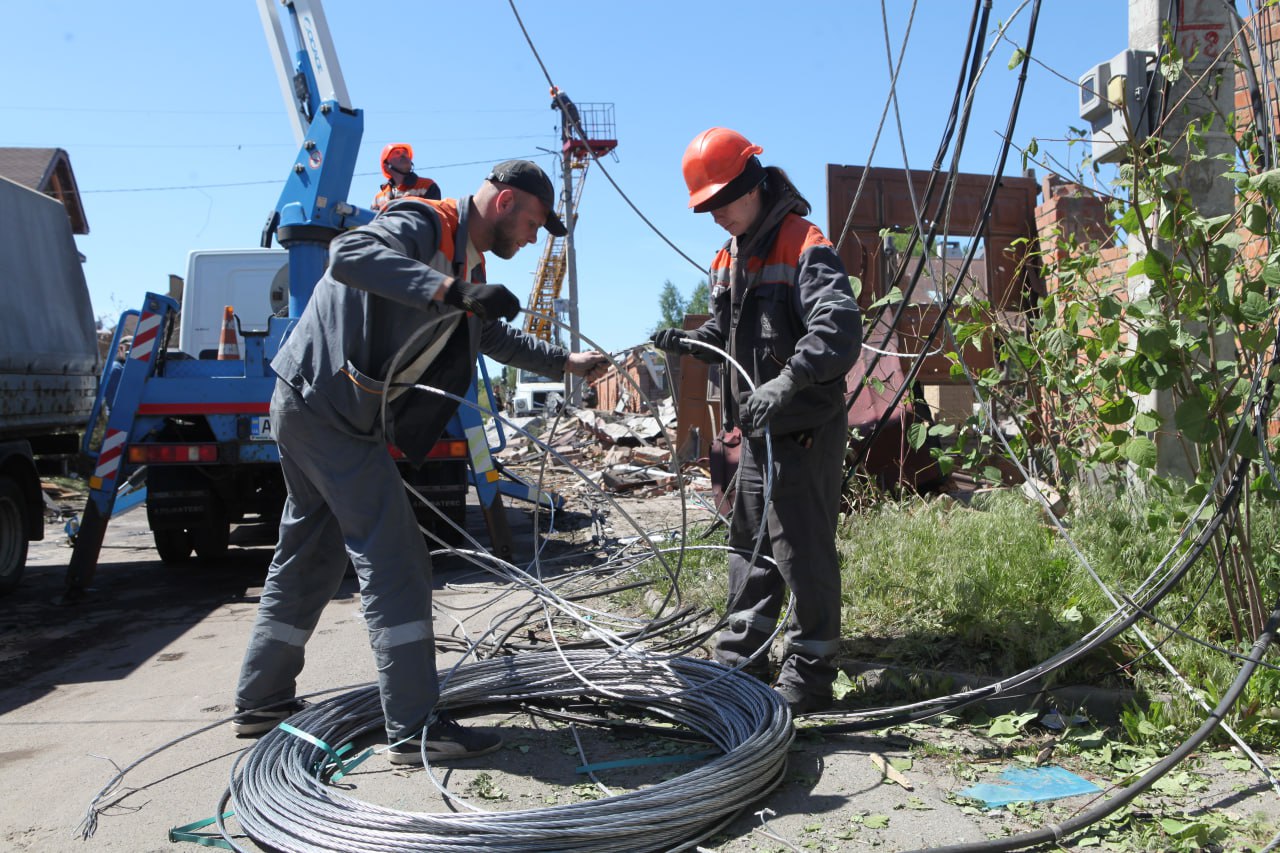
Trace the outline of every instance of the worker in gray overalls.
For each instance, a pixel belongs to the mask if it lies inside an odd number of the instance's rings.
[[[847,432],[844,401],[845,377],[860,353],[861,313],[834,245],[806,217],[811,207],[780,168],[760,164],[762,149],[734,130],[716,127],[699,134],[685,150],[682,167],[694,212],[707,213],[731,236],[711,265],[711,317],[696,330],[663,329],[652,338],[659,348],[705,357],[713,353],[693,342],[706,342],[724,350],[748,372],[754,391],[732,366],[725,369],[724,420],[743,434],[730,532],[728,613],[714,650],[715,659],[770,680],[796,716],[830,707],[841,624],[840,572],[835,542]],[[789,588],[794,603],[783,658],[775,679],[769,669],[767,644],[783,609]],[[757,535],[765,527],[755,561]]]
[[[462,397],[474,382],[478,354],[545,375],[598,376],[608,360],[598,352],[572,353],[507,325],[522,310],[518,298],[502,285],[486,283],[484,252],[506,259],[536,240],[540,227],[563,237],[551,182],[535,163],[520,160],[498,164],[470,198],[435,200],[409,197],[391,202],[371,223],[338,236],[330,245],[329,264],[300,318],[270,364],[278,378],[269,411],[288,491],[275,551],[244,660],[236,696],[236,733],[249,736],[270,730],[298,709],[294,696],[306,644],[327,602],[337,593],[349,559],[357,576],[376,668],[392,763],[409,764],[480,755],[498,748],[502,740],[495,732],[463,727],[446,714],[433,712],[439,693],[431,609],[431,559],[388,445],[397,446],[411,462],[420,465],[457,408],[456,401],[409,387],[421,383]]]

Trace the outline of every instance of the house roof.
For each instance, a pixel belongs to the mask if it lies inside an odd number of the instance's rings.
[[[67,152],[60,148],[32,148],[0,147],[0,175],[63,202],[72,224],[73,234],[89,234],[88,223]]]

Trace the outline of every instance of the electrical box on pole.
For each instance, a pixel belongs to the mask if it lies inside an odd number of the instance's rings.
[[[1096,65],[1079,78],[1080,94],[1079,116],[1092,124],[1092,156],[1095,163],[1112,163],[1123,159],[1129,145],[1147,138],[1152,131],[1152,92],[1154,54],[1146,51],[1127,50],[1107,61]]]

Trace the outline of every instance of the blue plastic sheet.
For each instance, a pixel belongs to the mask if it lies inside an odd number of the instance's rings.
[[[1035,802],[1046,801],[1084,794],[1100,792],[1100,788],[1087,780],[1061,767],[1046,766],[1036,768],[1008,767],[1000,775],[1000,781],[992,783],[982,783],[959,792],[963,796],[982,801],[987,808],[994,808],[1016,802]]]

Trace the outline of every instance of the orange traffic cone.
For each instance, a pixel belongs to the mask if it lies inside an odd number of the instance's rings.
[[[224,307],[224,317],[221,332],[217,358],[221,360],[239,360],[240,358],[234,321],[234,307],[229,305]]]

